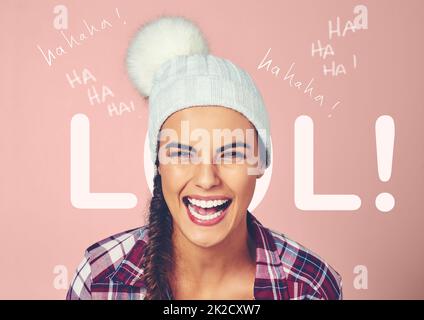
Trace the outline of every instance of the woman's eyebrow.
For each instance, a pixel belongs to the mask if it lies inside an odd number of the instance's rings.
[[[250,150],[251,146],[249,144],[242,142],[233,142],[217,148],[216,151],[218,153],[222,152],[227,149],[232,148],[240,147],[249,148]],[[193,147],[192,146],[174,142],[170,142],[164,147],[167,149],[174,147],[178,148],[183,149],[189,150],[191,152],[193,149],[196,153],[196,149]]]

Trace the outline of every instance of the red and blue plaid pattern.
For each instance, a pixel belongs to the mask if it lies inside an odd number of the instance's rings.
[[[247,214],[249,233],[253,235],[256,245],[256,275],[254,285],[254,300],[295,300],[299,299],[322,300],[329,300],[342,299],[342,283],[341,276],[329,265],[318,256],[298,243],[291,240],[282,234],[264,227],[248,210]],[[66,296],[67,300],[86,299],[92,299],[113,300],[118,299],[137,300],[144,299],[146,291],[142,278],[143,268],[142,259],[144,248],[148,240],[148,232],[146,225],[116,234],[98,242],[87,248],[84,258],[78,267]],[[168,299],[173,300],[172,292],[168,292]]]

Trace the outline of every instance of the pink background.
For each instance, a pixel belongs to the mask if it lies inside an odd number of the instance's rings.
[[[143,149],[147,126],[148,107],[128,81],[124,61],[128,41],[139,25],[161,14],[183,15],[197,22],[209,40],[211,53],[232,60],[250,73],[261,90],[271,117],[271,133],[273,140],[273,172],[269,189],[254,213],[264,225],[279,230],[319,254],[343,276],[344,298],[351,299],[424,299],[423,203],[421,198],[424,187],[424,162],[422,120],[424,116],[422,98],[424,87],[422,78],[424,49],[423,40],[424,2],[420,1],[190,1],[6,1],[0,3],[1,44],[0,57],[0,235],[2,244],[0,269],[3,274],[0,286],[0,298],[64,299],[67,285],[55,285],[59,275],[57,265],[69,282],[85,250],[90,244],[112,234],[144,224],[143,211],[150,196],[143,168]],[[138,207],[128,210],[85,210],[73,208],[70,201],[70,120],[77,112],[89,116],[91,132],[91,191],[96,192],[130,192],[137,195]],[[362,198],[362,206],[357,211],[300,211],[294,204],[294,120],[302,114],[311,116],[315,127],[315,193],[356,194]],[[374,127],[376,118],[386,113],[395,119],[396,131],[392,175],[387,183],[378,178]],[[283,76],[294,61],[296,78],[307,83],[313,77],[316,90],[326,96],[327,102],[320,106],[301,91],[257,67],[269,48],[274,64],[280,66]],[[83,20],[98,26],[104,17],[114,26],[88,37],[80,46],[69,49],[60,33],[53,26],[53,7],[60,4],[68,8],[69,27],[64,34],[77,36],[85,30]],[[96,77],[97,90],[106,84],[116,96],[104,103],[92,106],[87,99],[87,84],[71,88],[65,76],[74,69],[80,74],[85,67]],[[328,21],[340,17],[341,26],[354,18],[353,7],[362,3],[368,7],[368,28],[328,40]],[[391,192],[397,201],[395,207],[390,213],[380,213],[373,202],[379,192]],[[135,111],[111,117],[105,108],[110,101],[135,103]],[[311,45],[318,40],[323,44],[330,43],[335,53],[325,60],[311,56]],[[359,264],[368,268],[368,289],[354,289],[354,268]],[[59,57],[49,67],[36,45],[46,50],[62,45],[68,53]],[[334,61],[345,65],[346,75],[323,76],[322,65]],[[357,68],[352,67],[352,54],[357,55]],[[328,118],[331,107],[337,101],[341,102]]]

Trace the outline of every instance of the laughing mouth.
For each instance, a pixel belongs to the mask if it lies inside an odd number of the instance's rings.
[[[212,208],[204,208],[195,204],[191,203],[188,199],[187,195],[186,197],[183,197],[183,202],[186,207],[186,208],[190,210],[189,206],[193,208],[197,213],[204,216],[211,215],[217,212],[222,211],[223,211],[228,208],[233,201],[232,199],[228,199],[228,201],[220,205],[211,207]]]

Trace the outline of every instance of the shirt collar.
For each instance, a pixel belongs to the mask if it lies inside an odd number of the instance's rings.
[[[253,236],[256,247],[256,271],[254,287],[254,296],[255,300],[279,300],[288,299],[288,289],[286,275],[283,269],[283,265],[272,233],[268,228],[264,227],[254,215],[247,211],[248,232]]]
[[[256,218],[253,214],[247,211],[247,223],[249,234],[253,237],[256,248],[256,272],[254,286],[254,300],[282,300],[288,297],[287,283],[286,278],[275,241],[271,231],[263,226]],[[142,256],[148,239],[148,234],[143,229],[140,234],[133,247],[125,257],[115,272],[111,275],[110,280],[113,282],[119,282],[125,285],[141,288],[145,286],[141,277],[143,272]],[[172,300],[172,293],[168,291],[168,298]]]

